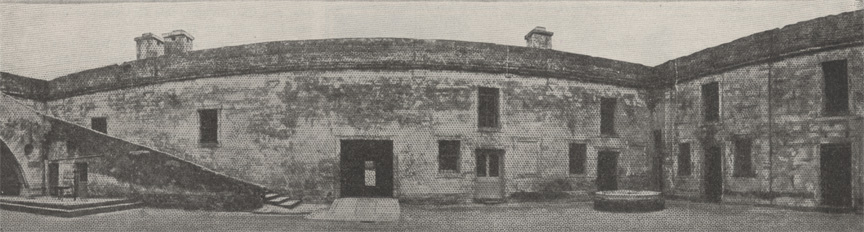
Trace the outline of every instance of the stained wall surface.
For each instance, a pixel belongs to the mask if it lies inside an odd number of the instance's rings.
[[[446,197],[468,199],[472,193],[475,168],[474,149],[479,148],[497,148],[506,150],[504,171],[507,193],[537,191],[538,185],[555,179],[565,179],[582,191],[593,191],[596,174],[596,153],[601,150],[620,151],[618,174],[621,188],[642,189],[652,188],[646,180],[648,171],[646,150],[649,120],[642,90],[519,75],[420,70],[382,71],[306,71],[226,76],[165,83],[78,96],[47,102],[53,115],[87,127],[92,117],[107,117],[108,134],[167,152],[226,174],[313,201],[339,196],[339,141],[345,139],[377,139],[394,141],[395,195],[402,198]],[[485,132],[477,129],[477,87],[500,88],[501,98],[501,128],[497,131]],[[438,140],[461,140],[459,173],[438,173]],[[199,144],[199,109],[219,109],[219,144]],[[617,98],[616,136],[600,136],[599,98]],[[573,142],[588,144],[588,158],[585,175],[569,175],[568,146]]]
[[[844,143],[852,145],[852,178],[853,194],[861,201],[861,155],[862,118],[864,110],[864,47],[856,46],[782,58],[774,62],[746,66],[711,75],[676,85],[666,96],[666,113],[675,116],[666,118],[667,143],[672,150],[666,161],[667,171],[675,194],[685,196],[700,196],[704,190],[704,149],[711,145],[723,147],[724,201],[737,201],[798,206],[815,206],[821,203],[820,176],[820,144]],[[848,65],[849,91],[849,114],[842,116],[828,116],[824,109],[824,81],[822,63],[835,60],[846,60]],[[708,83],[718,83],[720,87],[721,117],[718,122],[704,122],[701,86]],[[735,147],[733,140],[742,138],[752,139],[752,160],[755,176],[735,176]],[[691,143],[693,172],[690,176],[677,175],[677,151],[679,143]]]

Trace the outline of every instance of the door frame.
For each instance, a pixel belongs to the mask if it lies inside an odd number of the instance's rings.
[[[499,156],[498,165],[498,186],[500,190],[499,194],[501,198],[505,198],[507,193],[506,188],[506,172],[505,168],[506,150],[501,148],[487,147],[480,147],[474,149],[474,153],[475,167],[474,165],[475,177],[473,181],[475,186],[473,193],[473,198],[478,199],[477,189],[478,178],[482,177],[478,177],[476,172],[478,164],[476,162],[477,158],[480,154],[480,150],[486,150],[494,153]],[[487,165],[486,170],[487,176],[482,178],[488,178],[489,168]],[[488,156],[486,159],[488,165]]]

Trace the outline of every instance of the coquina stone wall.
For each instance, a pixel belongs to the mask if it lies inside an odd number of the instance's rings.
[[[108,134],[152,147],[227,174],[308,200],[320,201],[339,196],[339,141],[343,139],[384,139],[394,141],[394,166],[395,195],[400,198],[452,197],[467,199],[473,193],[474,151],[477,147],[505,149],[505,180],[508,193],[537,191],[538,185],[556,179],[565,179],[580,191],[593,191],[596,174],[596,155],[599,150],[620,151],[618,174],[621,188],[642,189],[653,188],[646,179],[649,169],[646,151],[649,123],[644,90],[531,76],[429,70],[379,71],[346,70],[342,71],[304,71],[226,76],[164,83],[77,96],[47,102],[52,114],[83,126],[88,126],[92,117],[108,117]],[[501,88],[501,130],[496,132],[480,132],[477,127],[477,87]],[[460,174],[446,174],[438,172],[438,140],[461,140]],[[219,109],[219,145],[199,144],[198,109]],[[600,98],[618,98],[615,121],[617,136],[600,136]],[[587,172],[583,175],[570,175],[568,169],[568,147],[571,142],[588,144]]]

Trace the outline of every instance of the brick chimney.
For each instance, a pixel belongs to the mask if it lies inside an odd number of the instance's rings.
[[[190,34],[183,30],[174,30],[174,31],[167,33],[162,34],[165,44],[165,55],[181,54],[192,50],[194,37]]]
[[[157,57],[164,54],[164,40],[158,35],[151,33],[145,33],[140,36],[135,38],[137,49],[137,59],[145,59],[153,57]]]
[[[551,49],[551,38],[554,32],[547,31],[545,27],[537,26],[532,30],[524,37],[527,43],[527,47],[536,48],[547,49]]]

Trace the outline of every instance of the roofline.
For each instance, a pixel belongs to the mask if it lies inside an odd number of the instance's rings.
[[[340,38],[265,42],[192,51],[180,56],[160,57],[126,62],[120,65],[110,65],[69,74],[48,81],[45,99],[56,99],[90,93],[166,82],[253,73],[267,73],[312,70],[408,70],[419,69],[499,73],[556,78],[637,88],[662,88],[678,82],[691,80],[745,66],[775,61],[783,58],[816,52],[864,45],[864,32],[860,30],[850,30],[849,35],[841,33],[846,29],[862,27],[864,20],[854,20],[854,17],[862,17],[864,10],[857,10],[803,21],[785,26],[752,34],[738,39],[670,60],[652,67],[634,63],[548,49],[540,49],[481,42],[377,37],[379,38]],[[349,43],[354,42],[371,47],[380,46],[380,41],[390,41],[392,46],[406,46],[415,58],[389,63],[385,61],[349,64],[340,63],[290,64],[286,66],[252,66],[242,69],[209,73],[191,73],[167,78],[158,76],[147,80],[128,80],[124,83],[118,83],[112,88],[87,88],[58,94],[53,87],[70,78],[104,70],[150,63],[157,63],[184,58],[216,61],[252,55],[265,56],[270,55],[243,50],[256,49],[268,49],[282,51],[312,51],[304,45],[329,42],[338,43]],[[465,51],[477,47],[475,52],[486,52],[493,49],[503,49],[507,57],[504,65],[475,60],[450,54],[453,59],[435,63],[432,59],[417,60],[417,51],[410,49],[412,45],[420,48],[424,46],[449,48],[451,52]],[[546,66],[561,65],[607,65],[599,68],[617,68],[616,72],[629,71],[642,78],[630,79],[618,79],[592,75],[592,70],[567,69],[568,67],[545,68],[536,64],[521,67],[509,66],[511,52],[518,50],[523,62],[529,58],[545,59]],[[827,33],[829,37],[806,40],[793,45],[779,44],[775,41],[805,29],[814,29]],[[735,48],[749,48],[755,46],[754,56],[726,57],[721,54]],[[760,43],[770,42],[767,48],[759,47]],[[674,66],[675,74],[668,73],[669,66]],[[310,52],[328,53],[327,48]],[[277,48],[281,45],[297,45],[297,47]],[[823,24],[842,28],[822,28]],[[691,69],[679,75],[678,69]],[[233,57],[222,53],[236,53]],[[834,21],[844,25],[831,25]],[[433,43],[438,43],[451,46],[439,46]],[[275,55],[296,55],[287,53]],[[568,64],[581,62],[586,64]]]

